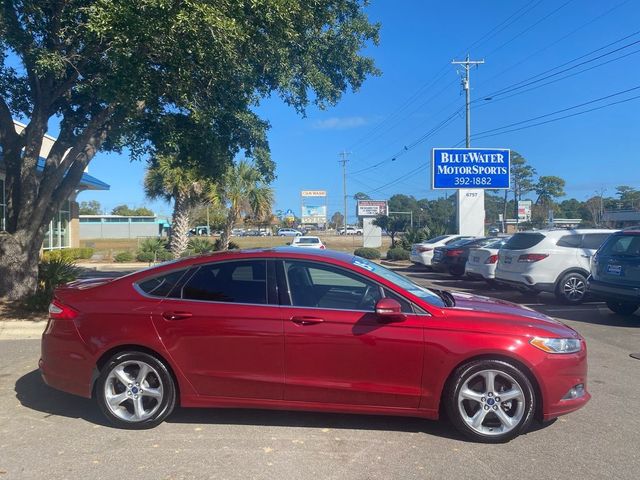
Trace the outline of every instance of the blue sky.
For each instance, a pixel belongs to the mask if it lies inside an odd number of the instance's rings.
[[[269,137],[273,157],[277,164],[276,209],[300,210],[300,189],[328,190],[329,214],[342,209],[342,174],[338,154],[349,150],[347,189],[350,196],[361,190],[380,200],[399,192],[422,198],[435,198],[443,192],[430,190],[430,152],[433,147],[452,147],[464,139],[464,113],[454,114],[465,102],[452,58],[461,59],[468,52],[473,59],[484,59],[486,63],[472,71],[472,133],[478,133],[547,114],[640,86],[640,2],[633,0],[545,0],[428,2],[415,0],[374,0],[367,10],[371,20],[381,22],[380,45],[367,50],[383,73],[380,77],[369,78],[358,92],[346,94],[338,106],[322,111],[311,107],[304,119],[276,98],[267,99],[257,110],[271,125]],[[500,147],[518,150],[541,175],[557,175],[567,180],[567,196],[584,199],[605,188],[605,195],[614,195],[616,185],[625,184],[640,188],[640,98],[540,126],[471,141],[474,147]],[[170,205],[146,200],[142,189],[143,163],[130,163],[126,155],[100,154],[91,162],[90,173],[113,186],[110,192],[84,192],[78,200],[98,199],[108,210],[120,203],[151,206],[158,214],[170,214]],[[557,80],[568,74],[578,74],[541,87],[539,83],[483,101],[489,95],[608,45],[613,45],[565,66],[560,71],[617,49],[621,50],[545,80]],[[556,115],[566,115],[640,95],[638,89]],[[413,147],[416,141],[448,119],[448,123]],[[580,73],[576,72],[610,60],[607,64]],[[557,116],[548,116],[537,121],[546,121]]]

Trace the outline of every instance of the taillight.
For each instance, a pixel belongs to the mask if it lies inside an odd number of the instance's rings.
[[[417,249],[419,253],[422,253],[431,251],[434,249],[431,247],[418,247]]]
[[[50,304],[48,309],[50,318],[58,320],[71,320],[75,318],[78,314],[76,310],[58,300],[59,299],[54,299]]]
[[[524,254],[519,256],[518,261],[520,263],[532,263],[537,262],[544,259],[548,257],[548,254]]]
[[[498,255],[496,254],[488,257],[486,261],[483,263],[488,264],[493,264],[497,263],[498,259]]]
[[[456,257],[462,255],[464,252],[464,250],[460,249],[454,249],[452,250],[447,250],[445,255],[449,257]]]
[[[323,249],[327,248],[324,246],[326,245],[322,245],[318,248]]]

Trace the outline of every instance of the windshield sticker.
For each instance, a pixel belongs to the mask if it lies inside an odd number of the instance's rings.
[[[360,267],[365,269],[369,271],[374,271],[374,267],[373,266],[366,263],[362,262],[358,260],[353,260],[353,264]]]

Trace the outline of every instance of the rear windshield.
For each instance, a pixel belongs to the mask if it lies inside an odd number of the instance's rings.
[[[423,243],[427,243],[428,244],[440,242],[440,241],[445,239],[449,236],[447,235],[440,235],[442,236],[435,237],[424,241]]]
[[[297,238],[299,239],[295,240],[295,243],[304,244],[315,244],[319,243],[319,238],[299,237]]]
[[[522,250],[531,248],[541,242],[545,238],[543,234],[537,233],[516,233],[510,238],[502,248],[509,250]]]
[[[608,255],[631,256],[640,256],[640,235],[613,235],[605,242],[600,251],[599,254]]]

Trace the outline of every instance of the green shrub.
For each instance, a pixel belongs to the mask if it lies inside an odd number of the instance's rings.
[[[428,233],[426,229],[422,228],[409,228],[403,235],[400,242],[401,246],[406,250],[411,250],[413,244],[422,242],[424,240],[428,238]]]
[[[396,247],[387,251],[386,260],[409,260],[410,256],[410,252],[400,247]]]
[[[64,248],[66,249],[51,250],[43,252],[42,257],[43,261],[49,261],[55,259],[62,259],[68,261],[72,261],[80,259],[88,259],[92,257],[94,252],[94,248]]]
[[[379,250],[374,248],[360,247],[362,248],[359,248],[354,251],[354,255],[367,259],[380,259],[381,255]]]
[[[188,251],[192,254],[203,254],[208,253],[213,251],[215,246],[211,241],[205,238],[193,237],[189,239],[188,247]]]
[[[172,259],[173,257],[170,251],[166,250],[161,250],[156,252],[144,251],[138,251],[136,255],[136,259],[140,262],[150,263],[167,261]]]
[[[116,254],[114,258],[114,261],[118,263],[122,263],[131,262],[134,260],[134,256],[132,252],[128,251],[124,251]]]
[[[38,265],[38,277],[36,293],[30,296],[25,302],[25,307],[31,310],[45,311],[53,298],[55,288],[62,284],[70,282],[78,278],[79,270],[73,261],[62,258],[53,258],[44,260]]]
[[[136,255],[136,259],[141,262],[151,263],[156,262],[160,262],[172,259],[173,258],[171,252],[167,248],[168,241],[163,238],[149,238],[141,242]]]

